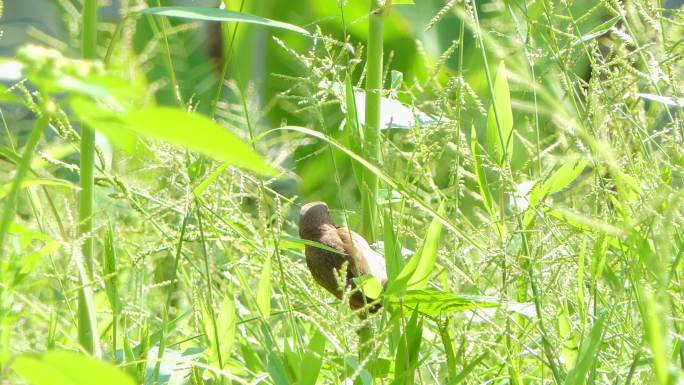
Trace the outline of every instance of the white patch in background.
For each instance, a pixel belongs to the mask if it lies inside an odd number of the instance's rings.
[[[663,96],[652,94],[637,93],[636,96],[645,99],[663,104],[669,106],[684,108],[684,98],[680,98]]]
[[[414,107],[408,106],[391,97],[381,97],[381,116],[380,129],[407,129],[419,126],[434,126],[440,124],[446,124],[451,121],[444,117],[438,117],[431,116]],[[362,90],[354,90],[354,97],[358,121],[359,125],[365,125],[365,114],[366,92]],[[338,99],[342,101],[346,100],[345,93],[343,85],[336,83],[322,82],[319,86],[319,90],[329,91],[333,93]],[[339,129],[343,129],[345,125],[345,121],[343,121]],[[342,109],[346,114],[346,108],[342,105]]]
[[[514,192],[510,198],[510,203],[512,207],[518,211],[524,211],[528,208],[529,204],[529,195],[536,183],[535,181],[524,181],[517,185]]]

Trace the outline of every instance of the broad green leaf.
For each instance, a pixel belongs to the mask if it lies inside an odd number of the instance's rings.
[[[265,18],[251,14],[229,11],[217,8],[207,7],[191,7],[175,6],[173,7],[155,7],[142,10],[140,13],[160,16],[173,17],[194,20],[226,22],[235,22],[262,25],[263,26],[288,30],[309,36],[309,32],[302,28],[294,25]]]
[[[136,384],[130,377],[114,366],[77,353],[64,351],[51,351],[39,356],[27,354],[19,356],[12,365],[12,369],[21,377],[32,385],[132,385]]]
[[[440,237],[441,237],[442,225],[437,219],[433,219],[429,227],[422,245],[416,254],[411,258],[418,258],[418,264],[407,284],[407,288],[410,290],[422,289],[426,287],[435,265],[437,256]],[[437,212],[444,216],[443,202]]]
[[[513,151],[513,118],[511,104],[509,85],[506,77],[506,68],[503,60],[501,61],[498,68],[493,89],[494,94],[492,103],[489,108],[487,119],[487,149],[491,158],[499,165],[503,165],[506,160],[510,161]]]
[[[176,108],[162,107],[152,107],[128,113],[124,118],[127,128],[135,132],[149,137],[158,139],[199,152],[238,167],[266,175],[276,175],[276,170],[265,162],[253,149],[227,130],[211,120],[197,113],[190,113]]]
[[[413,0],[392,0],[392,4],[395,5],[413,5],[415,4]]]
[[[130,152],[134,149],[137,135],[141,135],[193,150],[235,166],[265,175],[276,175],[276,170],[262,159],[252,148],[237,137],[213,121],[199,114],[187,112],[180,109],[167,107],[151,107],[121,115],[103,109],[96,104],[83,99],[74,99],[71,106],[79,118],[90,126],[106,135],[115,144],[122,147]]]
[[[595,361],[596,356],[602,343],[604,317],[599,317],[589,333],[582,342],[577,358],[577,362],[575,366],[568,374],[564,382],[564,385],[582,385],[586,383],[586,374],[588,373]]]
[[[395,279],[388,284],[386,295],[395,294],[403,292],[407,287],[413,289],[420,289],[426,286],[435,263],[439,239],[441,235],[442,223],[435,217],[429,227],[424,240],[420,248],[403,267]],[[443,215],[443,207],[440,205],[438,212],[440,216]]]
[[[377,299],[382,292],[383,288],[382,284],[378,280],[378,279],[371,275],[363,275],[363,276],[355,278],[354,281],[357,286],[363,293],[367,297],[373,299]]]
[[[256,300],[258,309],[261,315],[265,318],[270,317],[271,305],[271,275],[272,277],[271,258],[266,258],[266,259],[262,268],[261,275],[259,280]]]

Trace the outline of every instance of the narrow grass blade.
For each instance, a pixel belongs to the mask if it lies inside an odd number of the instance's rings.
[[[259,312],[265,318],[269,318],[271,310],[271,276],[272,278],[271,269],[272,271],[271,262],[271,258],[267,257],[262,268],[260,278],[258,283],[258,287],[256,301]]]
[[[405,265],[405,261],[400,252],[401,248],[399,244],[394,230],[392,217],[390,209],[384,209],[383,213],[384,247],[384,254],[386,262],[386,268],[388,279],[388,285],[390,285],[400,273],[402,269]]]
[[[674,383],[674,378],[671,378],[668,368],[669,365],[666,332],[664,332],[663,321],[665,315],[660,312],[654,295],[652,291],[645,286],[641,291],[641,305],[642,317],[645,328],[645,339],[647,344],[650,349],[652,357],[652,363],[657,384],[660,385],[669,385]]]
[[[223,163],[194,188],[192,192],[194,196],[199,196],[210,186],[215,182],[222,173],[226,170],[229,165],[228,163]]]
[[[564,382],[564,385],[581,385],[586,383],[586,376],[595,361],[595,358],[601,346],[603,337],[603,326],[605,321],[605,317],[601,315],[596,321],[590,332],[582,342],[577,358],[577,363],[573,369],[568,374]]]
[[[395,377],[390,385],[410,385],[414,383],[414,374],[417,368],[419,352],[422,339],[423,319],[417,310],[415,310],[405,328],[403,335],[397,348],[395,363]]]
[[[168,7],[156,7],[144,9],[139,13],[153,15],[180,18],[192,20],[212,21],[223,22],[235,22],[260,25],[268,27],[282,29],[292,31],[304,35],[310,35],[309,32],[302,28],[291,24],[273,20],[250,14],[230,11],[217,8],[207,7],[196,7],[170,6]]]
[[[510,161],[513,153],[513,119],[509,87],[506,75],[506,67],[504,61],[501,61],[498,67],[493,89],[494,93],[493,98],[492,105],[490,105],[487,117],[487,149],[491,158],[499,165],[503,165],[506,161]]]

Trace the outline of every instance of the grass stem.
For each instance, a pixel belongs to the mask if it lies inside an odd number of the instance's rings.
[[[85,266],[86,280],[92,281],[94,265],[93,258],[92,222],[94,193],[94,167],[95,145],[95,132],[90,128],[83,125],[81,135],[80,164],[80,185],[81,189],[79,197],[79,233],[81,237],[85,236],[82,246],[83,261]],[[82,14],[83,18],[82,57],[86,59],[92,59],[96,58],[97,40],[97,29],[99,5],[97,0],[85,0]],[[83,348],[92,353],[96,349],[93,345],[93,336],[85,299],[85,290],[91,290],[89,286],[84,284],[79,295],[78,328],[79,341]]]
[[[377,0],[371,0],[369,19],[366,78],[366,95],[364,141],[364,156],[376,165],[381,161],[380,144],[381,101],[383,85],[383,49],[384,21],[391,5]],[[362,206],[362,234],[368,239],[374,239],[374,227],[377,211],[378,180],[376,174],[365,170],[361,188]]]

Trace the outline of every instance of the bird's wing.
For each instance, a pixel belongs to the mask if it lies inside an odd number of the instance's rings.
[[[345,257],[348,262],[348,277],[353,278],[363,275],[362,271],[365,271],[357,251],[352,242],[351,233],[348,229],[337,227],[336,232],[340,240],[345,253]]]
[[[355,276],[360,276],[368,274],[373,275],[383,286],[387,280],[385,260],[383,256],[372,249],[364,238],[359,234],[344,228],[338,228],[337,231],[343,242],[346,254],[352,257],[350,264],[356,266]]]

